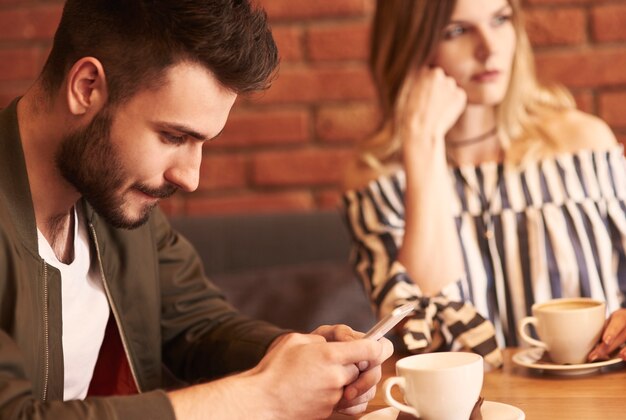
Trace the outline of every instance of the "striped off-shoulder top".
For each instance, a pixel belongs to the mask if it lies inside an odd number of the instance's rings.
[[[589,296],[606,300],[609,313],[626,305],[626,167],[622,147],[617,147],[607,151],[581,151],[574,154],[562,154],[519,167],[507,164],[491,163],[449,169],[456,193],[453,212],[465,262],[465,276],[441,292],[451,300],[470,301],[482,316],[491,320],[496,328],[496,337],[500,346],[514,346],[519,344],[516,327],[518,321],[530,313],[531,304],[552,298]],[[364,189],[345,192],[344,209],[354,242],[351,259],[357,274],[379,315],[384,315],[401,301],[420,296],[420,289],[410,281],[403,267],[396,259],[404,234],[404,194],[406,183],[404,170],[372,180]]]

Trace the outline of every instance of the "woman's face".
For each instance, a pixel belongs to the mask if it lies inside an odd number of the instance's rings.
[[[507,0],[457,0],[450,22],[444,29],[444,37],[437,48],[433,64],[440,67],[450,76],[455,79],[458,85],[465,90],[470,104],[498,105],[505,96],[511,75],[512,65],[516,44],[516,35],[512,22],[512,9]]]

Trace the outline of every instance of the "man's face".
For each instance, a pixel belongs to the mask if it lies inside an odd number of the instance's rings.
[[[225,124],[237,94],[221,86],[209,72],[199,65],[187,63],[180,63],[168,70],[166,83],[156,89],[143,90],[118,107],[104,107],[87,126],[75,131],[64,139],[56,155],[56,163],[63,176],[81,193],[100,215],[115,227],[132,229],[145,223],[151,210],[157,205],[159,200],[170,196],[177,190],[193,191],[197,188],[204,141],[218,136]]]

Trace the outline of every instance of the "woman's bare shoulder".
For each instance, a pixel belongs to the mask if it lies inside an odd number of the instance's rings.
[[[566,110],[548,118],[544,127],[552,139],[554,139],[560,152],[573,153],[580,150],[607,150],[613,148],[618,144],[616,139],[608,124],[598,117],[578,110]]]
[[[384,175],[388,175],[402,168],[400,167],[402,166],[396,163],[384,165],[379,169],[366,164],[366,163],[359,159],[354,159],[347,167],[344,177],[342,186],[344,191],[357,190],[363,189],[365,187],[372,181]]]

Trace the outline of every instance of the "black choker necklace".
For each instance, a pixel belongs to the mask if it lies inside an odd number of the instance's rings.
[[[478,136],[461,140],[449,140],[446,142],[448,146],[453,147],[453,148],[466,146],[481,142],[493,136],[497,133],[497,126],[494,126],[493,128],[486,132]]]

